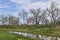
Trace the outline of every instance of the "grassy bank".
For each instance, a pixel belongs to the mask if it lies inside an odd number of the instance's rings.
[[[28,25],[24,26],[22,24],[21,26],[6,26],[6,27],[3,26],[3,27],[2,26],[0,27],[1,30],[3,29],[3,30],[7,30],[7,31],[26,32],[26,33],[32,33],[32,34],[40,34],[40,35],[51,35],[51,36],[57,36],[60,37],[60,26],[59,27],[57,26],[55,29],[54,28],[47,25],[47,27],[46,26],[44,27],[44,26],[40,26],[35,28],[35,29],[32,29],[33,28],[33,26],[28,26]],[[38,28],[36,29],[36,28]],[[32,27],[32,28],[31,27]],[[30,28],[30,29],[29,28]]]
[[[12,29],[0,28],[1,29],[8,30],[6,31],[11,31],[15,32],[13,31],[18,32],[23,32],[35,34],[46,35],[57,36],[59,36],[60,38],[60,29],[55,29],[55,31],[52,27],[51,29],[49,28],[42,28],[34,30],[22,29]]]
[[[22,36],[22,35],[11,34],[7,31],[9,30],[1,29],[0,27],[0,40],[34,40],[34,39],[27,37]]]

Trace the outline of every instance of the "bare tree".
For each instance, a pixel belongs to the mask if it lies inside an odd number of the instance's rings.
[[[19,18],[15,17],[14,21],[14,25],[19,25]]]
[[[60,17],[59,11],[60,12],[59,8],[56,6],[58,6],[56,2],[51,2],[51,4],[49,8],[47,8],[48,15],[50,18],[52,23],[55,24],[56,24],[57,19]]]
[[[18,13],[20,14],[18,14],[23,21],[23,24],[25,24],[28,13],[27,13],[23,8],[21,12]]]
[[[31,9],[30,11],[33,16],[32,17],[34,18],[31,18],[35,20],[35,24],[39,24],[40,20],[41,20],[42,16],[40,8],[36,9],[35,11],[35,9]]]
[[[48,19],[46,10],[42,10],[42,21],[41,19],[42,24],[48,24],[49,20],[48,21],[47,17]]]
[[[0,17],[2,25],[5,25],[5,16],[4,15],[0,15]]]
[[[9,16],[9,25],[18,25],[19,23],[19,19],[13,16]]]
[[[5,25],[8,25],[8,19],[7,15],[4,19],[5,23]]]
[[[27,20],[27,24],[32,25],[30,24],[35,24],[35,19],[34,21],[33,17],[28,17]]]

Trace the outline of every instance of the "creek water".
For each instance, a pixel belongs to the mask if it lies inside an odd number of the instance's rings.
[[[10,33],[21,35],[27,37],[33,38],[37,40],[60,40],[60,37],[49,36],[41,35],[32,34],[23,32],[11,32],[10,30]]]

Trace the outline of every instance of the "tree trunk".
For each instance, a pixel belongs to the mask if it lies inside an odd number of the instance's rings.
[[[37,19],[36,17],[36,24],[40,24],[39,23]]]
[[[52,40],[53,40],[53,36],[52,35]]]
[[[42,40],[43,40],[43,35],[40,36],[42,36]]]
[[[39,35],[36,34],[36,40],[39,40]]]
[[[56,39],[54,40],[57,40],[57,36]]]

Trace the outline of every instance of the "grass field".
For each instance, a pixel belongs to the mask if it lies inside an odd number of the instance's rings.
[[[12,28],[14,29],[11,29],[7,28],[9,29],[4,28],[0,28],[8,31],[12,31],[15,32],[13,31],[18,32],[23,32],[35,34],[46,35],[59,36],[60,38],[60,28],[54,28],[56,29],[52,28],[41,28],[33,30],[25,29],[16,29]],[[59,35],[57,35],[57,34],[58,34]]]
[[[4,27],[2,27],[4,28],[0,27],[0,40],[34,40],[34,39],[27,37],[22,36],[22,35],[10,34],[9,31],[18,32],[23,32],[35,34],[45,35],[56,36],[60,37],[60,26],[55,27],[57,28],[52,28],[46,27],[48,28],[43,27],[45,28],[34,29],[32,30],[25,27],[26,28],[21,27],[23,28],[17,28],[19,27],[15,28],[9,27],[11,28],[7,27],[9,28]]]
[[[34,40],[34,39],[27,37],[25,37],[21,35],[11,34],[7,32],[9,31],[1,28],[0,29],[0,40]]]

